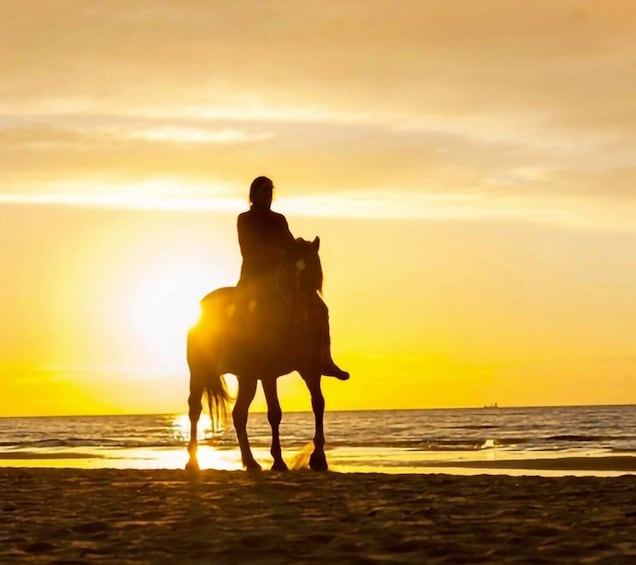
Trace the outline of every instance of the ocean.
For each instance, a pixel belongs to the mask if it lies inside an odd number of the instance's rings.
[[[603,475],[636,474],[636,405],[613,406],[497,408],[377,411],[335,411],[324,414],[327,456],[331,470],[345,472],[492,474],[575,475]],[[112,468],[183,468],[187,460],[186,446],[189,435],[188,415],[159,415],[48,417],[0,418],[0,466],[26,466]],[[222,433],[212,434],[209,419],[203,417],[199,425],[199,461],[202,468],[232,470],[241,468],[240,455],[231,421]],[[305,466],[312,448],[313,414],[309,413],[284,413],[280,432],[284,457],[292,469]],[[256,459],[266,468],[272,463],[269,453],[270,430],[265,413],[249,414],[248,431]]]

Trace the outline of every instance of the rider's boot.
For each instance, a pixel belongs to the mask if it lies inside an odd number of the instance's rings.
[[[331,357],[330,344],[328,343],[324,343],[321,348],[321,373],[325,376],[331,376],[344,381],[350,378],[349,372],[343,370],[338,367]]]

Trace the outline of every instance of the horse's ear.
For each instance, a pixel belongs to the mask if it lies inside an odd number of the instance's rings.
[[[320,245],[320,238],[317,236],[316,236],[313,241],[311,245],[315,252],[318,252]]]

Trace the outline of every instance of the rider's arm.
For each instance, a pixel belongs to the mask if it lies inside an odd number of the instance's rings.
[[[279,233],[280,235],[278,244],[279,243],[281,250],[286,251],[290,250],[295,241],[294,237],[289,229],[288,222],[283,214],[279,215],[280,226]]]

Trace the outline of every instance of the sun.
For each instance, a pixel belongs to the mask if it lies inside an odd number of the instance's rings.
[[[183,363],[185,342],[188,330],[197,322],[200,314],[200,299],[211,290],[229,284],[223,270],[184,261],[171,261],[160,265],[136,278],[134,282],[135,289],[131,294],[131,301],[129,305],[130,327],[135,337],[135,343],[142,351],[145,358],[160,366],[175,366]]]

